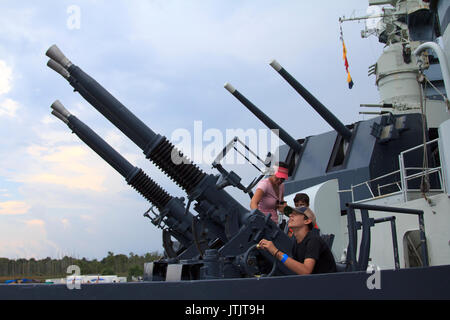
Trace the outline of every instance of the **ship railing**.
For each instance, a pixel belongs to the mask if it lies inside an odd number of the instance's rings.
[[[352,202],[357,203],[378,198],[402,194],[404,202],[408,200],[408,192],[420,192],[420,189],[416,189],[408,188],[408,182],[417,179],[434,174],[437,174],[441,188],[427,190],[430,192],[436,192],[441,193],[446,192],[445,184],[443,178],[442,171],[442,167],[440,166],[430,168],[416,167],[405,167],[405,155],[425,146],[422,144],[404,151],[399,154],[399,165],[400,169],[363,182],[350,186],[350,189],[340,190],[338,191],[339,193],[350,192],[351,196]],[[355,200],[355,190],[362,187],[366,187],[370,194],[369,198]],[[373,189],[373,184],[380,180],[385,180],[393,175],[392,182],[381,184],[377,184],[375,192]],[[392,191],[392,186],[396,186],[399,190],[397,191],[386,193],[382,191],[391,186]],[[435,139],[426,143],[427,146],[438,142],[439,139]],[[394,177],[397,175],[401,176],[399,180]],[[409,172],[414,171],[414,174]]]
[[[377,184],[377,194],[375,194],[373,188],[371,187],[371,183],[375,182],[382,179],[385,179],[391,176],[397,175],[400,173],[400,169],[392,172],[361,183],[355,185],[351,185],[350,189],[341,190],[337,191],[340,193],[349,192],[351,193],[352,201],[356,203],[361,201],[365,201],[371,199],[383,196],[383,197],[401,193],[402,191],[401,182],[400,180],[384,184]],[[366,187],[369,192],[371,197],[361,200],[355,200],[355,189],[359,188]],[[399,191],[386,194],[382,194],[382,189],[394,185],[399,189]]]
[[[371,228],[380,223],[387,222],[391,222],[391,229],[393,246],[394,262],[396,271],[400,268],[399,258],[396,226],[395,222],[396,216],[385,217],[377,219],[369,218],[369,211],[389,212],[397,214],[417,215],[420,233],[420,259],[424,267],[429,267],[429,257],[426,238],[424,220],[424,211],[415,209],[363,204],[361,203],[347,203],[348,210],[347,213],[347,224],[349,240],[348,245],[346,263],[349,271],[362,271],[367,270],[370,255],[371,243]],[[362,230],[359,248],[359,257],[357,257],[358,230]],[[355,209],[360,211],[361,222],[356,220]]]
[[[446,192],[446,189],[442,174],[442,167],[440,166],[435,167],[431,168],[417,167],[405,167],[405,155],[419,149],[424,148],[424,143],[415,147],[402,151],[399,155],[400,176],[401,181],[403,197],[404,201],[407,201],[408,192],[416,191],[420,191],[420,189],[408,189],[408,181],[416,179],[425,177],[431,174],[437,174],[441,188],[439,189],[431,189],[428,191],[439,192]],[[427,146],[439,142],[439,137],[426,143]],[[408,175],[408,171],[412,170],[420,172],[418,172]]]

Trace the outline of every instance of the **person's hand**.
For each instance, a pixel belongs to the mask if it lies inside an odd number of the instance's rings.
[[[269,252],[270,254],[274,255],[277,250],[276,246],[272,243],[274,242],[264,239],[263,239],[258,243],[257,248],[261,250],[265,250]]]
[[[283,202],[277,206],[277,210],[282,213],[283,213],[284,209],[287,205],[287,202]]]

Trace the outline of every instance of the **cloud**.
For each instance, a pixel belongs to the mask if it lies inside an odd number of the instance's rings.
[[[16,113],[19,108],[19,103],[9,98],[2,101],[0,101],[0,117],[5,116],[12,117],[10,118],[16,117]]]
[[[60,220],[63,226],[63,229],[68,229],[70,226],[70,221],[66,218],[64,218]]]
[[[11,68],[2,60],[0,60],[0,95],[7,93],[11,90],[12,72],[12,68]]]
[[[12,68],[7,65],[5,61],[0,60],[0,96],[6,94],[10,92],[12,88]],[[5,116],[12,118],[16,116],[16,113],[19,108],[19,103],[9,98],[0,100],[0,117]]]
[[[5,202],[0,202],[0,215],[22,215],[27,213],[31,207],[31,206],[24,202],[18,201],[7,201]]]
[[[56,244],[49,240],[46,228],[46,224],[43,220],[35,218],[36,219],[22,220],[18,219],[12,220],[4,219],[0,225],[0,256],[14,258],[14,257],[23,258],[43,258],[60,251],[59,247]]]
[[[11,195],[8,190],[9,189],[0,188],[0,197],[11,197]]]
[[[95,219],[91,216],[85,214],[81,214],[83,215],[80,215],[80,218],[83,220],[90,222],[94,220]]]
[[[42,23],[42,18],[51,18],[45,16],[45,12],[49,10],[49,8],[56,9],[55,4],[43,3],[38,6],[27,4],[18,4],[10,2],[6,5],[4,1],[0,5],[1,14],[0,25],[1,34],[2,38],[10,43],[10,44],[19,45],[26,42],[26,43],[37,45],[43,40],[53,37],[56,31],[49,26],[49,23]],[[26,54],[21,51],[21,55]],[[53,12],[52,17],[55,17]]]
[[[7,65],[5,61],[0,60],[0,96],[6,94],[10,92],[12,88],[12,72],[13,74],[12,68]],[[16,117],[16,112],[19,108],[19,103],[9,98],[0,100],[0,117],[4,116],[11,117]]]
[[[37,219],[32,219],[34,220],[29,220],[25,222],[28,226],[34,226],[43,227],[45,226],[45,222],[43,220]]]
[[[275,57],[285,57],[287,52],[300,52],[306,46],[311,45],[308,50],[319,50],[323,45],[316,41],[319,32],[322,36],[323,30],[318,28],[315,33],[307,32],[299,32],[296,38],[292,38],[292,30],[301,30],[307,24],[314,24],[317,19],[312,15],[298,18],[300,10],[308,11],[310,4],[301,4],[293,2],[267,2],[262,6],[260,2],[232,3],[218,3],[206,1],[185,2],[173,1],[136,1],[135,5],[129,7],[132,27],[129,37],[132,41],[138,41],[152,45],[152,53],[156,53],[160,59],[166,59],[177,60],[186,67],[194,65],[201,67],[201,63],[209,63],[204,60],[236,58],[247,62],[266,62]]]
[[[84,189],[99,192],[103,192],[107,190],[104,184],[105,176],[102,171],[92,165],[91,156],[86,148],[81,146],[68,146],[50,147],[34,145],[27,148],[27,155],[33,158],[32,165],[25,174],[20,174],[15,180],[22,183],[29,184],[47,184],[60,185],[72,189]]]

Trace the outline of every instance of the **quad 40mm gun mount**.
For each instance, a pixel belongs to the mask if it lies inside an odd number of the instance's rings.
[[[271,274],[292,274],[291,271],[265,251],[254,250],[257,243],[263,238],[273,241],[280,250],[290,252],[293,242],[269,217],[265,217],[258,209],[251,211],[246,209],[224,190],[216,185],[220,177],[205,173],[179,151],[164,137],[153,131],[96,81],[68,59],[57,46],[53,45],[46,54],[50,59],[48,66],[64,77],[77,92],[139,147],[149,159],[188,194],[187,212],[192,201],[196,201],[194,209],[198,214],[195,218],[206,224],[217,226],[217,230],[207,230],[214,233],[216,238],[208,243],[205,252],[198,252],[198,255],[186,260],[182,259],[168,260],[153,264],[147,274],[150,279],[159,280],[174,276],[181,279],[198,279],[247,276],[267,270]],[[207,241],[206,238],[199,241]]]
[[[187,211],[181,199],[174,197],[170,195],[139,168],[135,167],[121,155],[84,123],[66,109],[58,99],[51,106],[53,115],[61,120],[88,146],[125,178],[126,182],[136,190],[154,206],[161,213],[154,218],[149,217],[151,221],[155,226],[163,229],[163,233],[174,237],[180,243],[180,247],[176,249],[169,245],[168,240],[162,243],[168,256],[173,258],[179,255],[182,258],[191,258],[198,255],[198,251],[204,250],[205,241],[199,243],[195,237],[199,238],[200,227],[192,214]],[[210,234],[206,235],[207,243],[217,238],[215,235],[221,231],[215,226],[208,223],[206,230],[211,230]],[[167,240],[167,235],[162,237]]]

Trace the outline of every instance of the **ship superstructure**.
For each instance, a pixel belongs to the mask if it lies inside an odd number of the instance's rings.
[[[381,56],[376,63],[369,68],[369,76],[373,75],[380,94],[380,101],[373,103],[362,102],[361,107],[377,107],[380,116],[346,126],[353,131],[351,139],[345,140],[336,130],[319,135],[305,138],[303,155],[298,159],[292,159],[294,177],[285,185],[288,193],[304,192],[312,194],[314,198],[313,208],[317,211],[324,232],[336,234],[334,252],[338,258],[348,250],[347,215],[349,203],[417,209],[424,210],[426,239],[420,239],[420,227],[416,216],[405,214],[392,214],[382,211],[370,211],[373,219],[389,216],[395,218],[398,244],[394,247],[391,236],[385,236],[392,233],[389,223],[373,225],[370,252],[371,263],[383,268],[395,268],[394,251],[398,250],[399,263],[401,267],[450,264],[449,235],[450,212],[448,172],[448,164],[450,104],[448,99],[449,81],[448,61],[450,48],[448,22],[449,7],[446,1],[368,1],[372,5],[385,5],[378,15],[348,18],[342,18],[341,22],[373,18],[378,18],[377,28],[363,31],[362,36],[375,35],[385,47]],[[426,245],[429,252],[428,262],[421,261],[421,247]],[[284,154],[288,154],[288,149],[283,147]]]

